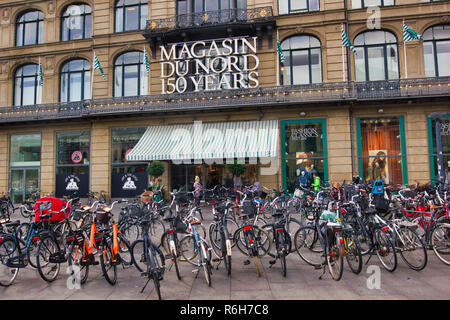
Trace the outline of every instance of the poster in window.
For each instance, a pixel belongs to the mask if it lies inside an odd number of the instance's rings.
[[[373,181],[382,179],[385,184],[390,184],[388,163],[386,155],[387,155],[387,150],[369,150],[369,156],[371,157],[369,161],[368,171],[368,175],[369,179],[373,180]]]

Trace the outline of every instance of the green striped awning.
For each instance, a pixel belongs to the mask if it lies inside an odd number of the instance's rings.
[[[222,122],[209,123],[197,122],[189,124],[158,126],[149,126],[146,131],[133,149],[127,154],[127,161],[177,160],[200,159],[258,158],[265,157],[276,157],[279,132],[277,120],[262,121]]]

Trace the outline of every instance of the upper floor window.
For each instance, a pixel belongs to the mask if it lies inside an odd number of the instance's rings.
[[[390,32],[379,30],[374,31],[370,31],[359,34],[354,41],[354,46],[356,50],[355,59],[355,71],[356,81],[371,81],[397,79],[399,78],[399,73],[397,40],[394,34]]]
[[[39,44],[43,43],[43,13],[40,11],[30,11],[23,14],[17,19],[16,24],[16,46],[20,46],[29,45]]]
[[[143,62],[143,53],[138,51],[133,51],[131,52],[127,52],[118,56],[114,63],[114,97],[119,97],[144,95],[148,93],[145,86],[146,74],[145,66]]]
[[[302,12],[317,11],[320,9],[320,0],[279,0],[279,13],[280,15],[285,14]]]
[[[392,6],[395,5],[395,0],[351,0],[352,8],[354,9],[372,7]]]
[[[39,88],[38,84],[38,64],[27,64],[17,69],[14,79],[14,105],[17,106],[32,105],[37,104],[38,87]]]
[[[284,68],[281,79],[283,85],[309,84],[322,82],[321,48],[320,40],[315,37],[307,35],[301,35],[299,36],[293,36],[282,41],[281,45],[285,58]]]
[[[67,7],[63,14],[61,24],[62,22],[61,31],[61,40],[64,41],[91,38],[91,9],[89,5],[83,4],[72,4]]]
[[[429,77],[450,76],[450,25],[442,25],[429,28],[423,34],[424,41],[423,44],[424,56],[425,76]]]
[[[246,16],[247,0],[177,0],[177,10],[178,20],[182,19],[182,16],[186,15],[189,12],[195,13],[195,17],[193,21],[187,21],[187,23],[196,25],[203,24],[210,22],[226,22],[236,20],[245,20]],[[219,13],[212,15],[207,13],[206,12],[216,11]],[[184,24],[184,21],[180,22]]]
[[[89,61],[82,59],[76,59],[65,63],[61,69],[60,76],[60,101],[62,102],[79,101],[90,98],[90,65]]]
[[[146,26],[146,22],[148,18],[148,0],[120,0],[116,2],[115,11],[115,32],[122,32],[139,30],[143,30]]]

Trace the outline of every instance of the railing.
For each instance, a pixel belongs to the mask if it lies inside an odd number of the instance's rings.
[[[177,16],[161,19],[152,19],[147,21],[146,33],[163,32],[178,29],[208,26],[220,24],[245,23],[251,23],[269,20],[274,18],[271,6],[268,7],[246,9],[229,9],[213,11],[195,12],[196,13],[182,14]]]
[[[144,96],[87,100],[79,102],[63,103],[0,108],[0,123],[9,123],[29,121],[81,118],[130,114],[146,112],[162,112],[209,110],[220,110],[244,107],[283,105],[296,105],[308,103],[358,102],[422,98],[450,97],[450,77],[442,77],[440,78],[405,79],[396,80],[367,82],[334,82],[304,85],[261,87],[254,89],[223,90],[206,92],[163,95],[157,94]]]

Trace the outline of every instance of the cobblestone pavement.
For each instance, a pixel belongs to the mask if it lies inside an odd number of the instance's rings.
[[[364,265],[362,272],[358,275],[352,274],[346,263],[341,282],[332,280],[328,272],[319,280],[322,270],[316,270],[302,261],[296,253],[289,254],[287,258],[287,278],[282,277],[279,261],[270,268],[269,257],[262,258],[263,274],[258,278],[253,260],[249,265],[244,265],[245,257],[235,248],[232,257],[232,276],[227,277],[223,263],[213,270],[211,287],[207,286],[203,272],[198,273],[198,278],[192,271],[194,267],[186,263],[179,264],[183,280],[178,280],[174,270],[170,270],[171,260],[166,261],[167,270],[161,284],[162,299],[181,300],[210,300],[214,299],[229,300],[270,300],[274,299],[289,300],[316,300],[332,299],[371,300],[386,299],[390,300],[409,299],[448,299],[450,295],[450,286],[449,267],[439,261],[432,251],[428,251],[428,263],[425,269],[419,272],[411,270],[400,258],[397,269],[392,273],[386,271],[379,262],[377,257],[373,256],[369,263]],[[53,283],[47,283],[40,278],[37,271],[29,267],[20,270],[15,283],[7,288],[0,287],[0,299],[49,299],[92,300],[125,299],[139,300],[144,299],[157,300],[151,281],[142,294],[140,292],[145,283],[145,279],[140,277],[139,272],[133,267],[128,269],[118,268],[118,283],[114,286],[109,285],[104,279],[99,265],[90,268],[88,282],[79,289],[69,289],[67,285],[67,264],[63,264],[58,277]],[[380,289],[368,289],[367,282],[372,273],[367,270],[371,264],[380,267]],[[209,225],[211,218],[207,212],[204,224]],[[365,263],[368,257],[364,257]]]

